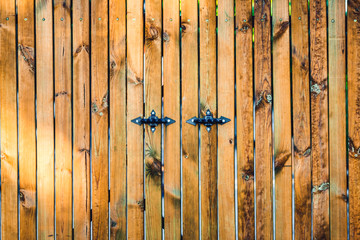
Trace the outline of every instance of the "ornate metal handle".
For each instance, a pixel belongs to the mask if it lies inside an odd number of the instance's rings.
[[[231,121],[231,120],[222,116],[219,118],[213,118],[213,116],[209,109],[206,111],[206,115],[204,118],[200,118],[194,117],[186,121],[188,123],[195,126],[197,124],[204,124],[206,127],[206,129],[209,133],[212,125],[217,124],[223,125],[224,124]]]
[[[167,126],[173,123],[175,123],[175,120],[168,118],[169,117],[161,118],[157,117],[155,112],[153,109],[149,118],[143,118],[139,117],[132,120],[130,121],[138,125],[147,124],[151,127],[151,131],[154,132],[155,132],[156,128],[157,125],[161,124],[165,124],[165,126]]]

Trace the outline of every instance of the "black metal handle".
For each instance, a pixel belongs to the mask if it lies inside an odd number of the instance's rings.
[[[209,133],[212,125],[217,124],[223,125],[224,124],[231,121],[231,120],[222,116],[219,118],[213,118],[213,116],[209,109],[206,111],[206,115],[204,118],[200,118],[194,117],[186,121],[188,123],[195,126],[197,124],[204,124],[206,127],[206,129]]]
[[[167,126],[173,123],[175,123],[175,120],[168,118],[169,117],[161,118],[157,117],[155,112],[153,109],[149,118],[143,118],[139,117],[132,120],[130,121],[138,125],[147,124],[151,127],[151,131],[154,132],[155,132],[156,128],[157,125],[161,124],[165,124],[165,126]]]

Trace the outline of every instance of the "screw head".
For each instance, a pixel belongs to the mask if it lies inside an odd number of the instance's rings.
[[[330,21],[333,23],[336,21],[333,19]]]
[[[172,17],[171,19],[170,17],[170,21],[173,21]]]
[[[155,21],[155,18],[152,18],[152,21]]]
[[[282,19],[282,18],[279,19],[281,23]]]
[[[80,21],[84,20],[82,19],[84,18],[80,18]]]
[[[42,18],[42,21],[45,21],[45,18]]]
[[[207,19],[204,21],[209,22],[209,20]]]
[[[301,17],[298,17],[299,20],[301,20]]]
[[[65,19],[61,18],[60,20],[63,21]]]
[[[169,122],[170,122],[170,120],[166,120]]]
[[[316,21],[319,21],[319,18],[317,18]]]
[[[9,18],[9,17],[7,17],[6,19],[8,22]]]
[[[246,19],[244,19],[243,22],[246,22]]]
[[[24,21],[27,21],[29,19],[25,18],[24,17]]]
[[[99,17],[98,19],[100,22],[101,18],[101,17]]]
[[[228,22],[228,19],[225,19],[225,22]]]

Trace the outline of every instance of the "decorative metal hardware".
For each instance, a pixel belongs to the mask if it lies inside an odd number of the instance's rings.
[[[156,128],[159,124],[165,124],[165,126],[167,126],[173,123],[175,123],[175,120],[172,119],[167,117],[163,118],[161,118],[157,117],[155,112],[153,109],[149,118],[143,118],[139,117],[132,120],[130,121],[138,125],[147,124],[151,127],[151,131],[154,132],[155,132]]]
[[[222,116],[219,118],[213,118],[213,116],[209,109],[206,111],[206,115],[204,118],[200,118],[194,117],[186,121],[188,123],[195,126],[197,124],[204,124],[206,127],[206,129],[209,133],[212,125],[217,124],[223,125],[224,124],[231,121],[231,120]]]

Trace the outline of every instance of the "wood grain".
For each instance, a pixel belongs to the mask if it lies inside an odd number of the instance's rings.
[[[109,34],[110,54],[110,126],[110,239],[126,239],[126,158],[126,81],[126,8],[125,1],[110,0],[109,17],[110,30]]]
[[[92,147],[91,151],[92,161],[92,229],[93,239],[108,239],[109,226],[108,221],[109,216],[108,209],[109,194],[108,169],[108,108],[109,104],[108,79],[108,1],[98,0],[93,0],[91,3],[91,115]]]
[[[162,53],[161,48],[162,40],[162,15],[161,0],[152,0],[145,3],[146,14],[145,23],[145,117],[151,116],[152,109],[156,112],[157,116],[161,116],[162,108],[161,97],[162,99]],[[146,239],[161,239],[162,233],[161,196],[161,178],[162,174],[161,151],[161,125],[158,126],[155,132],[152,132],[150,126],[146,124],[145,129],[145,188],[146,210]]]
[[[360,239],[360,203],[358,200],[360,197],[360,187],[359,183],[360,179],[360,167],[359,163],[360,155],[360,134],[359,136],[360,128],[360,70],[359,66],[360,62],[360,12],[359,8],[360,4],[360,0],[348,0],[348,19],[347,26],[348,38],[347,42],[348,46],[348,57],[347,61],[348,67],[348,139],[349,173],[349,199],[350,239]]]
[[[199,0],[199,21],[200,31],[199,35],[200,49],[200,111],[200,117],[204,117],[208,108],[215,117],[217,114],[217,89],[216,66],[217,62],[216,55],[216,1],[211,1]],[[200,126],[200,135],[201,177],[201,239],[217,239],[217,186],[217,133],[215,125],[209,133],[204,126]]]
[[[311,145],[310,100],[309,77],[309,67],[308,10],[308,0],[296,1],[292,3],[291,39],[292,75],[292,87],[293,131],[293,171],[294,175],[295,207],[294,215],[295,221],[295,239],[311,239]]]
[[[328,62],[329,70],[329,131],[330,189],[330,235],[331,239],[341,239],[347,237],[347,211],[347,175],[346,170],[347,166],[346,135],[346,64],[345,51],[346,47],[345,18],[345,2],[340,0],[332,0],[328,2],[328,50],[329,58]]]
[[[54,239],[55,232],[54,213],[54,163],[54,96],[53,49],[53,8],[52,1],[37,0],[35,3],[36,24],[36,82],[37,130],[37,182],[38,230],[38,238],[43,239]]]
[[[54,40],[55,82],[55,160],[55,187],[56,191],[55,195],[56,209],[56,237],[63,239],[72,239],[72,139],[72,117],[72,113],[71,64],[71,31],[70,0],[54,0]]]
[[[234,2],[230,0],[226,0],[218,2],[218,39],[217,43],[218,53],[218,82],[217,86],[218,96],[218,117],[223,116],[232,120],[224,125],[218,125],[217,129],[218,131],[218,209],[219,239],[235,239],[235,177],[234,160],[235,114],[235,107],[234,103],[235,97],[235,70],[234,27]]]
[[[271,48],[270,39],[271,33],[270,10],[270,0],[255,2],[254,8],[254,31],[255,37],[254,41],[255,95],[255,137],[256,141],[255,152],[256,162],[255,160],[256,183],[256,226],[257,238],[262,239],[271,239],[273,236],[273,216],[272,211],[273,207],[272,200],[272,183],[273,179],[272,152],[272,118],[271,114],[272,108],[272,92],[271,69]]]
[[[181,200],[180,171],[181,165],[180,160],[181,156],[180,135],[180,57],[179,32],[180,22],[179,1],[175,0],[163,2],[163,78],[164,91],[163,100],[164,116],[167,116],[176,121],[176,122],[164,128],[164,205],[165,211],[164,221],[165,239],[181,239]]]
[[[144,98],[143,93],[144,89],[143,80],[143,8],[143,1],[139,0],[127,1],[127,107],[127,155],[128,153],[127,162],[127,203],[128,239],[144,239],[144,216],[143,212],[144,200],[144,171],[143,146],[144,148],[143,134],[144,132],[142,127],[130,122],[133,119],[143,115],[143,108]]]
[[[73,48],[72,56],[73,66],[73,197],[74,211],[73,215],[74,227],[73,239],[82,240],[90,240],[91,235],[90,228],[90,164],[90,32],[89,28],[90,24],[89,13],[89,1],[85,0],[77,0],[72,2],[73,10],[73,30],[72,34]]]
[[[292,222],[288,219],[292,219],[292,154],[291,109],[291,90],[290,67],[290,39],[289,28],[290,24],[289,19],[289,4],[288,0],[275,0],[273,4],[272,31],[273,46],[273,86],[274,116],[274,137],[275,179],[275,207],[276,211],[275,215],[276,221],[275,225],[276,239],[292,239]]]
[[[18,197],[17,193],[18,185],[18,150],[17,121],[17,89],[16,66],[16,38],[15,34],[16,27],[15,4],[14,0],[0,2],[0,50],[1,54],[0,61],[0,104],[1,142],[0,148],[1,152],[1,239],[16,239],[18,236]]]
[[[198,106],[199,95],[198,90],[199,86],[198,73],[198,13],[198,0],[183,0],[181,3],[181,12],[182,16],[181,29],[182,38],[181,42],[182,66],[181,64],[182,78],[182,121],[183,125],[182,130],[182,143],[183,189],[183,239],[199,239],[199,133],[199,127],[188,124],[186,121],[191,118],[199,115]]]
[[[19,97],[18,108],[19,160],[19,174],[20,220],[20,239],[36,239],[36,144],[35,101],[35,36],[34,1],[25,1],[21,0],[17,2],[18,16],[18,93]]]
[[[236,79],[236,101],[237,129],[237,161],[238,205],[238,225],[239,239],[255,239],[255,223],[254,200],[254,143],[253,112],[253,49],[252,34],[253,22],[251,1],[247,0],[237,0],[236,3]]]
[[[313,239],[329,239],[330,235],[329,226],[329,173],[328,140],[328,97],[327,74],[327,36],[326,1],[322,0],[315,0],[310,5],[310,59],[311,57],[310,72],[311,110],[312,151],[312,169],[313,201]]]

